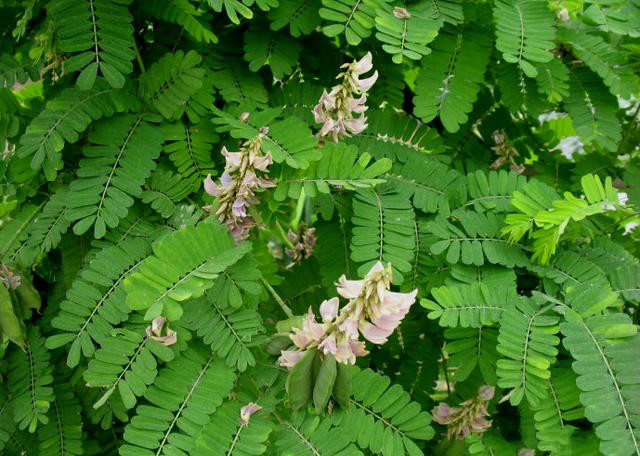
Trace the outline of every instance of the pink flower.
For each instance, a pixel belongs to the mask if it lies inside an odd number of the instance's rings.
[[[359,328],[363,336],[372,343],[380,345],[385,343],[390,335],[394,329],[388,330],[372,324],[366,321],[362,321]]]
[[[378,79],[378,74],[377,70],[376,70],[373,75],[368,78],[364,79],[358,79],[357,82],[359,86],[360,91],[364,93],[368,92]]]
[[[315,317],[311,308],[309,308],[308,312],[303,319],[302,328],[293,328],[290,338],[298,348],[305,349],[311,345],[320,341],[325,334],[325,327],[315,321]]]
[[[363,117],[359,117],[357,118],[353,118],[346,121],[346,126],[349,131],[354,134],[359,134],[367,128],[366,119]]]
[[[262,407],[255,403],[252,402],[241,408],[240,413],[241,420],[243,425],[248,426],[251,415],[258,411],[262,409]]]
[[[301,359],[305,352],[303,351],[283,350],[279,358],[279,365],[283,367],[291,368]]]
[[[372,61],[372,56],[371,52],[367,52],[356,64],[355,69],[356,73],[359,75],[363,74],[369,71],[373,68]]]
[[[262,156],[258,156],[253,159],[253,164],[254,168],[260,171],[266,172],[268,167],[269,166],[274,162],[270,153],[265,154],[267,155]]]
[[[495,391],[495,387],[487,385],[486,385],[479,387],[478,395],[483,399],[487,401],[489,401],[494,397]]]
[[[350,110],[355,113],[360,113],[365,112],[368,108],[366,105],[367,98],[364,94],[359,98],[352,98],[348,100],[348,105]]]
[[[339,326],[339,330],[346,334],[350,337],[354,339],[358,338],[358,320],[355,315],[351,315],[344,320]]]
[[[338,286],[337,291],[339,295],[347,299],[353,299],[357,298],[360,294],[362,290],[364,284],[364,280],[347,280],[345,275],[342,275],[338,281]]]
[[[335,297],[328,300],[323,301],[323,302],[320,306],[320,313],[324,322],[332,321],[337,317],[338,313],[339,303],[339,298]]]
[[[437,407],[435,407],[432,414],[435,421],[440,424],[445,425],[447,424],[453,410],[450,408],[448,404],[444,403],[440,403]]]
[[[168,323],[164,317],[160,316],[152,320],[151,324],[147,327],[145,331],[147,336],[151,339],[159,342],[166,346],[174,345],[177,341],[177,333],[169,328],[167,324],[165,335],[163,336],[162,334],[165,323]]]
[[[220,153],[225,157],[226,161],[226,170],[229,174],[233,172],[240,168],[242,162],[243,152],[229,152],[224,145]]]
[[[355,364],[356,356],[353,351],[349,340],[345,338],[345,339],[341,340],[337,347],[335,355],[336,361],[346,364]]]
[[[219,196],[219,189],[218,187],[212,179],[210,174],[209,173],[205,179],[204,184],[204,186],[205,192],[210,195],[215,197]]]
[[[322,341],[318,346],[318,347],[325,355],[329,354],[336,355],[338,349],[336,343],[335,337],[332,333]]]

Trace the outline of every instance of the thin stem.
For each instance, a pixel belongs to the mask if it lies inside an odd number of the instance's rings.
[[[141,73],[145,73],[145,67],[140,53],[137,44],[134,39],[134,50],[137,62],[140,68]]]
[[[267,281],[263,278],[261,278],[262,283],[267,289],[274,299],[279,305],[288,318],[292,318],[294,315],[291,309],[287,305],[284,301]]]

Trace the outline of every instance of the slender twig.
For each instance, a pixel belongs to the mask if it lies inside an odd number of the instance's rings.
[[[286,314],[288,318],[292,318],[294,315],[291,309],[287,305],[284,301],[267,281],[263,278],[261,278],[262,283],[267,289],[282,309],[285,314]]]
[[[134,39],[134,50],[137,62],[140,68],[141,73],[145,73],[145,67],[140,53],[137,44]]]

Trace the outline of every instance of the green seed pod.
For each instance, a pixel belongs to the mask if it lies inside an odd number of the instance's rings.
[[[317,352],[315,349],[308,349],[302,357],[294,366],[289,373],[286,387],[289,397],[289,401],[293,409],[297,410],[305,406],[311,398],[313,391],[314,376],[313,375],[313,367]]]
[[[23,279],[21,285],[15,290],[20,302],[22,308],[25,312],[29,309],[34,309],[39,311],[41,306],[41,299],[40,295],[37,291],[33,285],[31,281],[27,281]]]
[[[352,389],[352,366],[349,364],[337,363],[337,374],[335,383],[333,389],[333,396],[336,402],[343,408],[348,408],[349,406]]]
[[[293,344],[288,336],[289,335],[278,334],[274,334],[267,339],[262,345],[262,349],[267,353],[274,356],[280,355],[281,351],[286,349]]]
[[[321,413],[325,408],[331,396],[337,374],[337,363],[334,356],[330,354],[324,356],[318,373],[313,391],[313,399],[316,412]]]
[[[25,334],[24,327],[21,321],[15,314],[10,293],[1,283],[0,285],[0,328],[3,334],[11,341],[22,347],[24,347]]]

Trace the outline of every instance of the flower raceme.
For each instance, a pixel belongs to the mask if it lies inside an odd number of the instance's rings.
[[[255,191],[272,187],[276,184],[271,180],[261,177],[258,173],[266,173],[273,161],[270,153],[262,155],[260,148],[263,140],[268,132],[268,128],[262,128],[255,138],[245,141],[238,152],[229,152],[224,145],[221,152],[225,159],[225,169],[218,184],[214,182],[209,174],[204,180],[204,189],[208,194],[217,198],[219,205],[215,213],[219,220],[227,225],[236,242],[240,242],[248,237],[250,229],[255,226],[255,222],[248,209],[259,202]]]
[[[360,334],[367,340],[375,344],[384,344],[408,312],[416,298],[417,290],[408,293],[390,292],[392,273],[390,263],[385,267],[378,261],[362,280],[347,280],[344,275],[340,277],[337,286],[338,295],[350,301],[343,307],[339,309],[339,298],[335,297],[324,301],[320,306],[321,324],[317,320],[311,308],[303,318],[301,326],[293,328],[289,336],[297,350],[282,350],[279,361],[281,365],[291,368],[299,361],[307,350],[314,348],[326,355],[332,354],[338,362],[345,364],[354,364],[357,356],[367,355],[364,344],[359,338]]]
[[[346,69],[335,78],[342,79],[341,83],[333,87],[330,92],[324,90],[317,105],[313,109],[315,121],[323,124],[318,134],[319,139],[330,137],[332,141],[336,142],[342,137],[361,133],[367,126],[366,109],[367,93],[377,80],[379,72],[375,71],[369,78],[359,79],[363,74],[367,73],[373,68],[372,61],[372,56],[369,51],[361,60],[350,63],[345,63],[340,67]]]
[[[491,427],[491,421],[486,418],[488,415],[487,407],[488,403],[493,397],[495,393],[495,387],[485,385],[479,388],[477,397],[466,401],[462,402],[459,407],[451,407],[445,403],[441,403],[436,407],[432,411],[433,418],[437,423],[448,426],[448,438],[454,436],[458,439],[462,440],[472,434],[479,434],[483,433]]]

